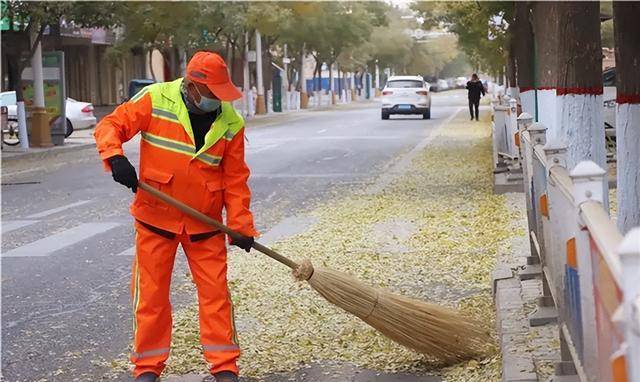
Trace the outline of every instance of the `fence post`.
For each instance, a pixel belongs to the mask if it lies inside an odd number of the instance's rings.
[[[570,176],[572,179],[575,187],[574,200],[576,207],[587,201],[595,201],[602,204],[604,200],[603,189],[604,191],[603,182],[605,181],[606,171],[592,161],[582,161],[570,172]]]
[[[558,178],[551,178],[551,172],[554,167],[566,168],[567,147],[558,140],[547,141],[543,149],[546,160],[546,169],[549,175],[547,193],[550,229],[545,236],[545,255],[543,265],[547,270],[544,281],[548,281],[547,277],[551,278],[555,300],[560,342],[560,361],[555,363],[555,375],[576,375],[576,369],[570,348],[581,348],[581,331],[578,338],[573,336],[573,328],[579,328],[579,317],[576,312],[577,308],[576,299],[579,294],[579,286],[575,284],[579,279],[577,273],[575,255],[576,210],[571,197],[567,198],[559,189]]]
[[[543,149],[544,150],[547,162],[547,170],[549,170],[553,167],[557,166],[561,166],[566,168],[566,161],[567,147],[563,143],[555,141],[550,142],[546,142]]]
[[[526,113],[522,113],[518,118],[518,127],[520,139],[520,155],[523,172],[523,182],[527,212],[528,227],[533,227],[535,224],[535,213],[533,209],[532,196],[532,147],[527,139],[524,139],[523,133],[528,130],[532,122],[532,117]],[[533,242],[531,235],[528,235],[530,244],[530,254],[527,258],[525,268],[519,272],[520,279],[524,280],[532,278],[541,273],[539,272],[530,273],[526,270],[531,266],[539,264],[539,259],[535,253],[536,249]],[[523,276],[527,274],[530,276]]]
[[[627,233],[617,250],[620,257],[622,272],[622,281],[624,312],[624,326],[626,346],[626,351],[627,377],[628,381],[640,381],[640,284],[639,280],[640,270],[640,227],[636,227]]]
[[[599,379],[598,360],[598,347],[596,314],[594,295],[593,269],[590,236],[589,232],[584,222],[580,216],[579,202],[582,198],[579,193],[585,192],[580,188],[574,186],[579,179],[571,175],[573,186],[573,195],[577,225],[575,233],[575,249],[577,257],[577,263],[579,279],[582,329],[582,365],[589,381],[595,382]]]
[[[540,264],[544,249],[543,242],[542,226],[538,203],[538,199],[541,195],[541,190],[544,190],[543,182],[540,181],[540,171],[537,170],[540,164],[535,158],[534,149],[536,145],[544,145],[546,142],[546,128],[541,124],[536,122],[528,125],[527,130],[530,139],[525,152],[525,160],[528,173],[525,180],[529,189],[530,198],[528,206],[529,223],[531,254],[527,259],[527,264],[524,269],[519,272],[519,278],[524,281],[540,276],[542,272],[542,268]]]
[[[518,139],[517,134],[518,134],[517,111],[517,102],[515,98],[511,98],[508,103],[509,107],[508,113],[509,117],[506,131],[507,130],[509,137],[510,154],[515,157],[518,157]]]
[[[546,145],[546,134],[547,128],[543,124],[538,122],[533,122],[527,130],[529,132],[533,145]]]
[[[539,326],[557,321],[557,313],[551,292],[550,286],[544,271],[546,261],[545,258],[552,255],[547,246],[547,242],[546,233],[549,229],[548,225],[551,224],[548,219],[549,215],[548,206],[547,191],[548,171],[546,167],[546,157],[540,158],[535,151],[535,146],[547,144],[546,129],[541,123],[532,123],[528,130],[532,144],[532,156],[533,160],[532,175],[533,180],[532,185],[532,203],[535,214],[535,224],[532,230],[535,238],[534,246],[539,257],[540,265],[534,265],[527,268],[529,279],[541,274],[542,288],[542,296],[537,299],[537,305],[536,310],[529,315],[529,322],[531,326]]]

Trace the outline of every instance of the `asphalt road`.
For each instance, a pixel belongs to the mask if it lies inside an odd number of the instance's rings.
[[[109,361],[128,349],[131,325],[129,283],[132,259],[133,231],[128,209],[132,194],[112,180],[110,175],[104,172],[95,150],[82,150],[45,159],[6,162],[2,166],[2,372],[6,381],[80,381],[99,380],[106,369],[99,361]],[[431,120],[396,116],[382,122],[378,105],[371,103],[323,111],[314,111],[283,117],[280,121],[247,128],[247,160],[252,172],[250,183],[253,195],[252,205],[258,228],[263,232],[288,217],[300,214],[345,185],[357,183],[370,183],[429,134],[440,123],[466,103],[463,92],[456,91],[434,95]],[[186,272],[184,257],[179,255],[172,283],[177,284],[184,280]],[[137,139],[125,145],[126,154],[137,164]],[[175,289],[171,300],[178,306],[191,297]],[[406,376],[387,380],[408,381],[424,380]]]

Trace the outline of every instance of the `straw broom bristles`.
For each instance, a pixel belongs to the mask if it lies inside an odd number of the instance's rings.
[[[471,358],[480,354],[489,340],[489,335],[475,323],[459,315],[452,310],[371,287],[342,272],[313,266],[309,260],[304,260],[294,272],[294,276],[300,280],[306,280],[320,295],[333,304],[356,316],[395,342],[433,358],[449,363]]]

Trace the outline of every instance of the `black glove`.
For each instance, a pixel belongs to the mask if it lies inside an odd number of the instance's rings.
[[[125,156],[117,155],[112,157],[108,158],[108,160],[111,166],[113,179],[117,182],[131,189],[135,194],[137,190],[138,180],[137,175],[135,169]]]
[[[250,252],[250,248],[251,249],[254,242],[254,238],[253,237],[245,236],[241,236],[239,237],[234,239],[233,237],[231,240],[231,245],[237,246],[238,247],[246,251],[246,252]]]

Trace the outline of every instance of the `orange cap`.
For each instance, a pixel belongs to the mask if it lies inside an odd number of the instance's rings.
[[[199,51],[195,54],[188,63],[186,71],[186,79],[206,85],[216,97],[223,101],[232,101],[241,98],[242,94],[235,86],[230,79],[224,59],[216,53]]]

